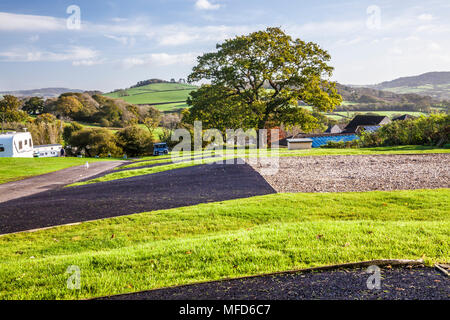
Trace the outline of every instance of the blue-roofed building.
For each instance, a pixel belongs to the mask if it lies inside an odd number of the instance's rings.
[[[389,118],[384,116],[370,115],[357,115],[345,128],[344,130],[340,130],[340,126],[330,126],[325,133],[315,134],[300,134],[280,140],[279,145],[286,146],[289,139],[312,139],[312,148],[318,148],[325,145],[330,141],[337,142],[348,142],[360,139],[359,135],[363,132],[374,132],[380,129],[382,126],[391,122]]]
[[[313,141],[312,146],[314,148],[318,148],[322,146],[327,144],[329,141],[338,142],[345,142],[357,140],[359,139],[359,136],[355,134],[352,134],[348,135],[337,135],[323,136],[311,137],[309,138]]]

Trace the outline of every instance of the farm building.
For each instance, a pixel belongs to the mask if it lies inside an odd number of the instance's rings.
[[[327,130],[326,129],[325,133],[334,133],[332,134],[338,133],[342,133],[342,128],[338,125],[337,124],[335,125],[329,126]]]
[[[313,141],[312,139],[304,138],[302,139],[287,139],[288,149],[291,150],[310,149],[312,148]]]
[[[395,118],[391,121],[399,121],[413,119],[417,118],[408,114],[405,114],[403,115]]]
[[[0,134],[0,157],[8,157],[29,158],[33,157],[33,146],[32,137],[29,132],[15,133],[17,132],[8,132],[4,134]]]
[[[289,146],[289,140],[304,139],[308,139],[312,140],[312,148],[318,148],[326,144],[330,141],[337,142],[347,142],[357,140],[362,132],[375,132],[383,125],[390,123],[391,121],[388,117],[382,116],[362,115],[358,115],[342,130],[340,126],[337,125],[329,127],[325,133],[315,134],[300,134],[286,138],[287,139],[280,140],[280,145],[285,146]]]
[[[390,123],[391,121],[388,116],[366,115],[356,115],[352,120],[345,128],[342,133],[357,133],[357,132],[365,127],[369,127],[373,129],[373,127],[379,127],[386,124]]]

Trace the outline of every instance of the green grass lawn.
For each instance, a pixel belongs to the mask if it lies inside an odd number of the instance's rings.
[[[188,84],[168,83],[158,83],[131,89],[127,89],[128,96],[120,97],[118,92],[109,93],[104,95],[113,98],[118,98],[133,104],[162,104],[154,106],[163,111],[171,111],[186,107],[185,102],[191,91],[197,89],[197,87]]]
[[[109,181],[156,173],[166,171],[216,162],[222,160],[237,158],[238,156],[233,152],[224,151],[224,156],[212,159],[197,157],[195,160],[190,160],[190,157],[183,153],[183,157],[174,158],[183,162],[172,162],[171,156],[166,156],[162,158],[145,158],[145,161],[134,163],[121,168],[136,168],[132,170],[118,172],[114,172],[98,178],[73,184],[70,186],[76,186]],[[295,150],[279,149],[277,153],[266,153],[270,157],[274,156],[285,157],[341,155],[360,155],[383,154],[415,154],[438,153],[450,153],[450,148],[436,148],[424,146],[399,146],[395,147],[362,148],[352,149],[337,149],[319,148],[307,150]],[[257,150],[251,149],[244,152],[247,157],[257,157]],[[142,166],[148,166],[155,164],[163,164],[163,165],[147,168],[138,168]],[[200,156],[205,153],[199,152],[191,152],[193,156]]]
[[[425,259],[426,263],[449,262],[450,189],[353,193],[277,194],[132,215],[84,223],[80,225],[57,227],[32,233],[20,233],[0,237],[0,299],[77,299],[139,291],[177,285],[310,267],[375,259]],[[66,285],[69,275],[66,271],[72,264],[81,268],[81,290],[67,290]]]
[[[65,157],[67,158],[0,158],[0,184],[8,182],[20,180],[34,176],[56,171],[70,167],[82,165],[87,162],[104,161],[109,159],[78,158]]]

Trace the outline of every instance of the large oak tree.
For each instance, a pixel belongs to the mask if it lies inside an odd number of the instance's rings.
[[[289,126],[300,125],[306,132],[318,126],[318,121],[304,105],[312,106],[315,112],[330,112],[343,101],[337,92],[336,83],[329,80],[332,75],[333,68],[328,63],[332,57],[318,45],[312,42],[305,42],[299,39],[294,39],[278,28],[268,28],[267,30],[236,37],[216,46],[218,51],[201,55],[189,78],[189,82],[205,81],[209,82],[187,100],[192,107],[186,121],[203,120],[205,128],[231,125],[233,129],[240,127],[261,129],[282,124]]]

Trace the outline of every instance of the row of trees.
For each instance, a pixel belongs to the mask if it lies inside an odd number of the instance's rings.
[[[45,100],[39,97],[33,97],[25,100],[21,100],[16,97],[7,94],[0,102],[0,115],[4,122],[15,122],[26,121],[28,115],[35,116],[46,113],[52,114],[59,119],[80,121],[90,123],[97,123],[104,127],[126,127],[133,124],[139,123],[143,124],[146,118],[155,116],[161,117],[158,110],[153,107],[140,107],[129,104],[119,99],[108,98],[98,94],[80,93],[65,93],[57,98]]]
[[[50,103],[40,98],[33,98],[23,101],[13,96],[5,96],[0,102],[0,116],[2,120],[2,129],[21,131],[26,128],[32,134],[35,145],[60,143],[65,145],[73,155],[82,154],[89,156],[105,156],[109,155],[118,156],[125,154],[132,156],[148,155],[152,153],[153,140],[160,134],[163,140],[170,140],[170,132],[180,124],[180,116],[176,114],[164,115],[154,107],[140,108],[130,105],[125,105],[126,109],[121,108],[121,102],[117,103],[111,99],[95,95],[91,96],[84,94],[63,94],[57,99],[51,99]],[[94,117],[98,117],[100,123],[105,122],[123,121],[124,128],[116,132],[105,128],[87,128],[76,122],[72,121],[72,117],[85,117],[91,107],[95,108]]]

